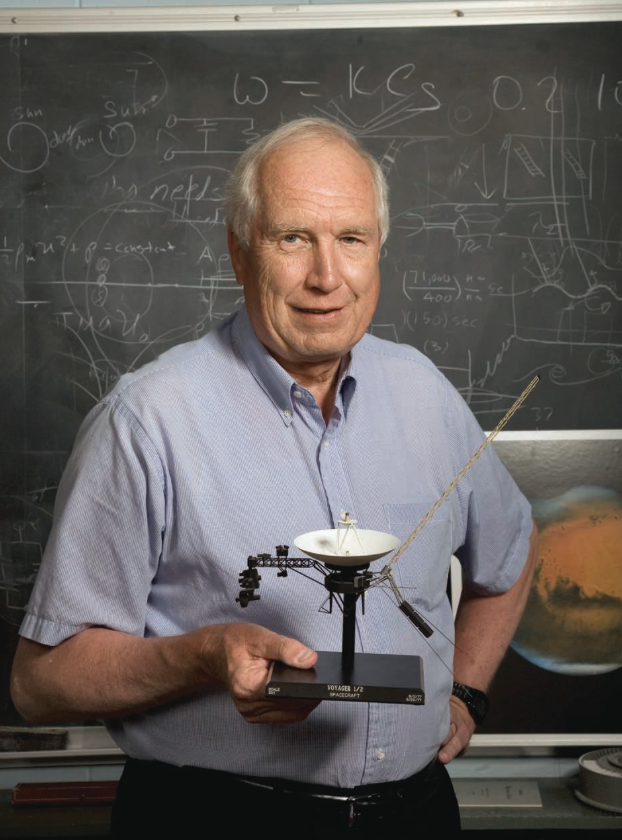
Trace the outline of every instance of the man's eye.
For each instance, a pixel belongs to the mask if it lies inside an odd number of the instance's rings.
[[[342,239],[343,242],[347,244],[355,244],[359,242],[360,240],[355,236],[344,236]]]
[[[299,236],[296,234],[291,233],[293,234],[288,234],[283,237],[283,241],[288,244],[295,244],[298,240],[299,242]]]

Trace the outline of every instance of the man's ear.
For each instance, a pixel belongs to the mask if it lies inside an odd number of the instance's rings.
[[[237,283],[243,287],[246,275],[246,254],[238,238],[230,226],[228,229],[228,248]]]

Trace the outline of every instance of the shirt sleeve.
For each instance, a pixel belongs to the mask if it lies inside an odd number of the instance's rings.
[[[44,554],[42,563],[20,632],[26,638],[48,645],[55,645],[89,627],[101,626],[140,636],[144,635],[146,609],[150,586],[161,555],[165,521],[165,476],[159,457],[140,425],[121,402],[100,403],[84,421],[60,484],[55,505],[53,526]]]
[[[460,547],[455,553],[461,563],[464,575],[472,588],[483,594],[497,594],[508,590],[518,579],[528,557],[532,527],[531,506],[499,459],[491,443],[486,449],[459,484],[456,490],[460,504],[462,528]],[[453,450],[454,469],[456,474],[468,463],[485,439],[482,429],[464,400],[450,385],[445,415],[450,437],[455,443]]]

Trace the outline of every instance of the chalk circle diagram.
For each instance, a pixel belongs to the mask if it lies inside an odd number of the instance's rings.
[[[447,117],[449,125],[456,134],[466,137],[476,135],[488,126],[493,114],[493,105],[491,99],[479,92],[471,90],[463,92],[451,102],[447,111]]]
[[[190,178],[190,171],[184,170],[153,179],[120,199],[97,209],[81,223],[67,242],[62,260],[62,283],[70,307],[79,318],[81,351],[87,355],[86,364],[96,368],[97,379],[101,379],[104,368],[108,371],[107,383],[158,355],[172,345],[198,337],[235,309],[241,295],[230,267],[224,225],[215,226],[212,219],[192,218],[192,210],[181,189],[178,200],[171,201],[171,183]],[[213,167],[202,167],[209,170],[209,191],[205,198],[210,207],[219,206],[227,171]],[[188,258],[196,267],[195,276],[188,276]]]
[[[138,136],[135,123],[150,110],[158,106],[168,92],[168,82],[163,69],[154,59],[144,53],[119,51],[111,57],[110,66],[123,67],[123,72],[134,76],[134,84],[129,86],[108,80],[100,84],[99,90],[102,101],[102,112],[100,116],[80,120],[61,131],[46,132],[35,120],[40,114],[39,103],[30,110],[26,107],[7,131],[0,148],[0,162],[14,172],[29,174],[42,170],[57,153],[67,153],[74,159],[90,167],[86,177],[93,178],[103,174],[114,166],[116,161],[131,155],[137,144]],[[89,55],[64,65],[41,68],[34,65],[33,72],[44,72],[51,106],[58,92],[62,92],[68,80],[61,75],[64,71],[75,74],[77,87],[88,84],[85,80],[93,78],[100,79],[96,56]],[[20,89],[20,101],[27,103],[27,93]],[[29,119],[30,112],[36,116]]]

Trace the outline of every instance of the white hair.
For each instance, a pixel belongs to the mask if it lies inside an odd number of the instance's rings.
[[[351,133],[340,125],[328,119],[308,117],[287,122],[252,144],[241,156],[226,185],[224,202],[226,221],[244,248],[249,247],[251,223],[260,213],[259,173],[262,165],[273,152],[287,143],[314,138],[343,142],[353,149],[368,166],[374,187],[381,245],[389,234],[389,217],[388,186],[382,169],[373,156],[368,153]]]

